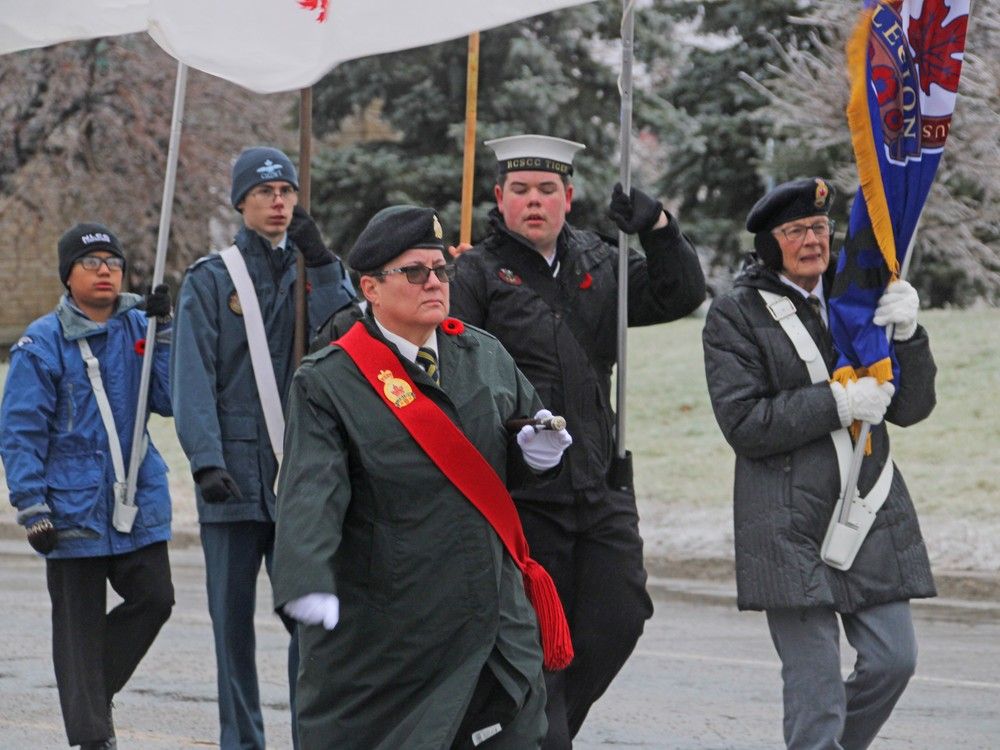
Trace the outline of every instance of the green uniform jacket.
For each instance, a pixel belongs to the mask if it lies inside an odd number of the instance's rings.
[[[272,579],[276,608],[311,592],[334,593],[340,598],[340,622],[332,632],[320,626],[300,626],[301,656],[297,696],[300,739],[303,748],[438,749],[450,747],[482,669],[487,664],[522,711],[489,746],[521,750],[538,746],[545,733],[544,686],[536,617],[524,591],[521,574],[487,521],[426,456],[342,349],[332,346],[306,358],[294,378],[289,398],[284,458],[279,481],[276,542]],[[504,429],[505,420],[533,415],[542,406],[534,390],[495,337],[467,326],[459,335],[438,334],[441,387],[436,387],[420,367],[401,359],[411,380],[448,414],[504,479],[508,452],[514,442]],[[365,322],[370,333],[384,341],[369,317]]]

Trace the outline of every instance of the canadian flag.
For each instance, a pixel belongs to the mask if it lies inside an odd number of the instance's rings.
[[[428,45],[564,7],[583,4],[582,0],[75,0],[47,0],[43,2],[19,2],[16,13],[4,13],[0,25],[0,53],[71,40],[145,31],[168,53],[185,64],[263,94],[308,87],[341,62],[370,55]],[[6,6],[14,0],[0,0]]]

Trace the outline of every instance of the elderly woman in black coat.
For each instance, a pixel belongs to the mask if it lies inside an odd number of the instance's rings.
[[[894,282],[880,300],[875,322],[894,325],[895,352],[901,372],[898,387],[865,376],[845,386],[828,379],[837,357],[829,331],[826,304],[829,287],[832,189],[824,179],[812,178],[781,184],[762,198],[749,213],[746,227],[755,235],[756,259],[745,267],[731,291],[715,300],[708,314],[703,337],[707,382],[716,419],[736,455],[734,506],[738,607],[764,611],[782,665],[785,739],[788,748],[867,748],[889,715],[915,669],[916,647],[908,600],[936,594],[915,511],[900,472],[891,461],[885,420],[904,427],[926,418],[935,405],[935,368],[925,331],[917,323],[917,292],[905,281]],[[863,462],[858,483],[859,496],[878,512],[852,563],[845,571],[825,562],[821,550],[838,499],[851,447],[845,430],[855,419],[872,423],[872,449]],[[857,656],[853,673],[844,682],[840,672],[838,618]]]

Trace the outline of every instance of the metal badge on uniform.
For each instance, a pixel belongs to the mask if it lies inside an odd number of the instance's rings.
[[[28,336],[22,336],[17,342],[15,346],[19,347],[27,345],[33,343],[33,340]]]
[[[517,286],[522,284],[522,279],[509,268],[500,268],[498,272],[498,277],[506,283]]]
[[[237,315],[243,316],[243,312],[237,292],[233,291],[228,299],[228,306],[231,311]]]
[[[379,372],[378,379],[384,383],[384,394],[389,401],[398,408],[405,407],[414,401],[416,397],[413,391],[408,383],[401,379],[395,378],[390,370],[383,370]]]

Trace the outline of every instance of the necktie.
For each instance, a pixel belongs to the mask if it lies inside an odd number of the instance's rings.
[[[825,331],[827,326],[822,314],[820,301],[818,297],[814,295],[808,295],[807,301],[811,310],[819,320]]]
[[[427,373],[436,385],[440,385],[440,375],[437,358],[435,353],[432,349],[421,347],[418,351],[416,357],[417,362]]]

